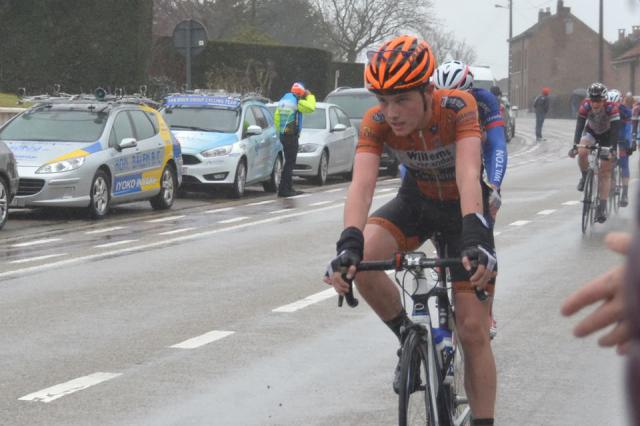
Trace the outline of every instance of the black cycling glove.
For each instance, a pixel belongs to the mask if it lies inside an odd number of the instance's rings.
[[[466,257],[471,261],[477,262],[477,265],[484,265],[487,270],[492,271],[497,270],[497,260],[495,252],[491,247],[491,231],[488,226],[486,220],[480,214],[474,213],[463,216],[462,225],[462,246],[461,256]],[[472,268],[471,274],[475,273],[475,268]]]
[[[340,238],[336,244],[336,248],[337,256],[332,259],[327,269],[327,274],[330,275],[334,272],[341,272],[341,268],[348,268],[349,266],[356,265],[362,260],[364,248],[364,237],[362,231],[355,227],[347,227],[341,234]]]

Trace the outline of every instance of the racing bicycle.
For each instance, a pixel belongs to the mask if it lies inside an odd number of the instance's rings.
[[[577,145],[577,147],[589,149],[589,166],[585,176],[585,180],[583,192],[582,227],[582,233],[585,234],[588,227],[594,225],[596,218],[596,209],[599,201],[598,180],[600,161],[610,159],[611,148],[607,147],[602,147],[598,144],[590,145],[581,145]]]

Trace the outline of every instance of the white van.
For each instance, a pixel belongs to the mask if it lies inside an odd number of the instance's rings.
[[[471,71],[474,77],[473,87],[477,87],[487,89],[485,90],[490,90],[491,87],[497,85],[497,81],[494,76],[491,69],[489,65],[475,65],[470,67]]]

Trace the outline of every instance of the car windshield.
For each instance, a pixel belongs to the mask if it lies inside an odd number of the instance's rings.
[[[77,142],[82,143],[93,142],[99,139],[107,122],[108,114],[99,112],[55,109],[37,109],[23,114],[16,118],[0,131],[0,140],[31,141],[52,141]]]
[[[234,133],[238,128],[239,124],[240,110],[230,109],[223,109],[199,107],[174,107],[163,109],[162,113],[169,126],[175,130],[189,130],[228,133]]]
[[[326,96],[326,102],[337,104],[339,106],[346,112],[349,118],[360,119],[363,117],[367,110],[374,106],[378,105],[377,98],[372,94],[362,93],[364,94],[345,94],[341,95],[339,94]]]

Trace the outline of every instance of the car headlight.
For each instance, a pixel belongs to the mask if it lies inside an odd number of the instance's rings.
[[[300,153],[308,153],[317,151],[320,147],[320,145],[311,143],[307,143],[309,144],[303,144],[299,146],[298,151]]]
[[[86,157],[77,157],[69,159],[47,164],[40,167],[36,172],[38,174],[43,174],[65,172],[69,171],[74,170],[80,167],[85,163]]]
[[[226,145],[228,146],[219,147],[207,150],[201,152],[201,155],[205,157],[214,157],[218,156],[227,155],[232,151],[233,146],[231,145]]]

